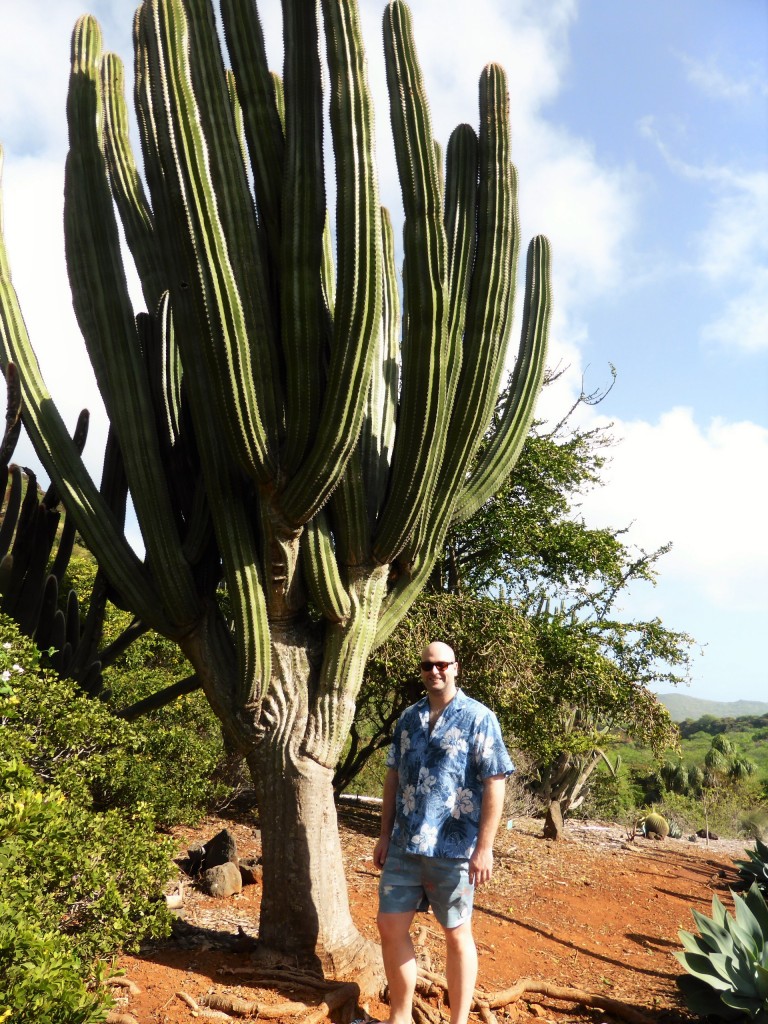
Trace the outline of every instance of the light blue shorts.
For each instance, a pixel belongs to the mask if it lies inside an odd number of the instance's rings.
[[[469,882],[468,860],[430,857],[405,853],[394,845],[390,845],[379,883],[379,909],[381,913],[397,913],[422,911],[431,906],[437,919],[444,928],[452,929],[470,920],[473,908],[474,886]]]

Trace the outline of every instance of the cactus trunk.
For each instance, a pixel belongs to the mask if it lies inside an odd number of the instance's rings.
[[[404,289],[400,295],[391,219],[379,204],[372,107],[357,5],[353,0],[283,0],[285,59],[282,79],[269,70],[254,0],[221,0],[220,13],[231,69],[226,68],[211,0],[143,0],[134,22],[136,108],[143,160],[131,153],[120,60],[101,51],[101,32],[92,17],[80,18],[73,34],[65,218],[73,302],[111,422],[113,446],[145,540],[145,560],[132,551],[113,501],[92,482],[47,390],[25,328],[0,236],[0,358],[18,368],[24,425],[71,518],[113,589],[141,623],[178,642],[190,661],[231,744],[248,759],[258,794],[266,864],[262,939],[345,973],[364,948],[348,916],[330,781],[348,734],[367,657],[405,614],[429,576],[451,523],[473,513],[505,479],[528,430],[544,369],[550,299],[548,242],[536,237],[528,252],[521,339],[510,396],[495,438],[487,437],[505,360],[513,311],[519,231],[505,73],[490,64],[479,79],[479,132],[464,124],[453,133],[443,173],[406,4],[395,0],[386,7],[384,33],[392,128],[404,205]],[[146,311],[131,308],[115,210],[140,279]],[[334,167],[325,169],[322,81],[327,80]],[[326,210],[325,181],[336,181],[335,217]]]

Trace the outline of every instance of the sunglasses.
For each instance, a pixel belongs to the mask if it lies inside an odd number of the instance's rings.
[[[421,661],[420,666],[422,672],[431,672],[433,668],[437,668],[440,672],[444,672],[449,667],[455,663],[455,661]]]

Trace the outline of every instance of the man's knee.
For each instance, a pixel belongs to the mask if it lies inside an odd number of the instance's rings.
[[[377,917],[377,924],[382,941],[388,941],[401,940],[409,936],[410,928],[414,916],[414,912],[394,913],[390,913],[379,911]]]
[[[443,928],[445,937],[446,945],[450,950],[460,951],[474,946],[474,942],[472,930],[471,919],[453,928]]]

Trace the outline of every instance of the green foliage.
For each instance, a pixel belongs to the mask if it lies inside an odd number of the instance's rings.
[[[758,886],[753,886],[745,896],[734,895],[734,915],[728,914],[717,896],[713,897],[712,918],[692,910],[700,935],[683,931],[679,932],[685,951],[674,954],[689,974],[678,980],[688,1006],[693,1012],[726,1020],[742,1020],[746,1018],[758,1024],[768,1024],[768,908]]]
[[[98,961],[120,949],[135,949],[142,938],[166,934],[170,919],[159,891],[170,875],[171,843],[157,837],[151,805],[134,799],[137,791],[120,751],[127,727],[114,721],[101,703],[82,699],[73,684],[39,668],[39,653],[9,619],[0,619],[0,662],[10,674],[0,701],[0,873],[3,879],[0,915],[0,1018],[9,1009],[13,1020],[37,1024],[89,1024],[102,1019],[106,998],[98,983],[103,971]],[[127,807],[116,807],[119,795],[128,796]]]
[[[120,721],[101,701],[84,699],[73,681],[59,679],[52,671],[35,672],[39,658],[30,642],[13,633],[4,621],[1,635],[12,637],[12,652],[28,669],[20,674],[10,664],[0,675],[8,675],[13,687],[14,701],[5,711],[5,727],[0,732],[0,753],[7,757],[22,756],[44,783],[57,786],[84,805],[89,804],[100,810],[145,804],[158,824],[164,826],[196,820],[215,796],[224,790],[210,779],[224,757],[218,724],[200,695],[190,695],[137,724]],[[152,686],[152,678],[133,681],[124,677],[119,684],[120,693],[140,693],[143,685]]]
[[[744,887],[751,887],[754,883],[759,887],[764,896],[768,893],[768,847],[760,839],[756,839],[755,849],[746,851],[748,859],[734,861],[739,870],[739,875]]]
[[[347,747],[336,775],[335,787],[343,791],[354,779],[357,792],[380,793],[381,761],[360,779],[356,778],[371,757],[388,746],[395,721],[404,708],[423,695],[417,661],[421,650],[434,638],[449,636],[460,663],[460,684],[469,694],[495,710],[503,724],[511,702],[518,689],[532,685],[536,653],[535,639],[526,619],[511,606],[489,598],[440,592],[424,594],[385,643],[374,652],[369,661]]]

